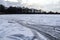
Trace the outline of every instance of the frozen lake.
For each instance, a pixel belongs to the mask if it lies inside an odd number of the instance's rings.
[[[34,30],[39,30],[42,31],[41,33],[45,35],[44,33],[46,33],[54,37],[60,39],[60,15],[44,15],[44,14],[43,15],[42,14],[38,15],[38,14],[34,14],[35,15],[31,14],[30,16],[29,14],[20,14],[18,15],[16,14],[14,15],[14,14],[13,15],[0,15],[0,19],[9,20],[10,22],[12,20],[16,21],[17,23],[19,23],[20,25],[30,28],[34,29]],[[42,33],[42,32],[44,32],[44,33]],[[54,39],[55,40],[55,39]]]
[[[45,14],[41,15],[43,14],[39,15],[38,14],[34,15],[31,14],[31,15],[26,14],[28,15],[24,14],[26,15],[22,14],[18,15],[14,14],[16,15],[12,14],[14,15],[0,15],[0,18],[9,19],[22,20],[32,22],[37,24],[41,24],[54,26],[57,25],[55,26],[60,26],[60,18],[59,20],[60,16],[60,15],[43,15]]]

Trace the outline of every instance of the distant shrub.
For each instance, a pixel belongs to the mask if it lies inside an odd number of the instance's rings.
[[[11,7],[13,6],[6,8],[8,7],[3,6],[5,5],[0,5],[0,14],[2,12],[6,14],[60,14],[60,13],[57,12],[53,12],[51,11],[47,13],[46,11],[42,11],[41,9],[39,10],[35,9],[31,9],[23,7]]]
[[[5,12],[5,6],[1,5],[0,6],[0,12]]]

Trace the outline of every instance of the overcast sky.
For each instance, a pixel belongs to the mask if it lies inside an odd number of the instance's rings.
[[[22,0],[21,3],[23,6],[31,8],[40,9],[47,11],[52,11],[56,12],[56,11],[60,12],[60,0]],[[10,0],[10,2],[19,2],[16,0]],[[6,1],[7,0],[5,0],[5,1]],[[0,3],[1,3],[1,2],[0,1]]]

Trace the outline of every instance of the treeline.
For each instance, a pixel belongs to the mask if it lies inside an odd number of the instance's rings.
[[[0,14],[60,14],[60,13],[56,12],[51,12],[53,11],[47,12],[41,10],[33,9],[31,9],[23,7],[15,7],[9,6],[11,7],[5,7],[4,5],[0,5]]]

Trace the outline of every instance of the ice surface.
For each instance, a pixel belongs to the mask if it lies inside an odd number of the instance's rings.
[[[51,35],[52,36],[56,38],[60,39],[60,19],[59,18],[60,18],[60,15],[0,15],[0,17],[1,19],[5,19],[6,21],[9,20],[9,22],[7,23],[8,25],[11,25],[10,23],[13,23],[11,27],[13,26],[14,27],[13,25],[17,26],[17,25],[24,26],[24,27],[35,28],[36,29]],[[15,20],[11,22],[11,20]],[[14,29],[13,27],[12,29]],[[44,34],[42,33],[42,34]],[[3,20],[2,21],[3,21]],[[5,22],[5,21],[4,21]],[[16,23],[15,23],[16,22]],[[5,23],[6,24],[6,23]],[[9,30],[10,31],[10,30]],[[27,34],[28,34],[28,33]],[[10,35],[10,34],[9,35]],[[45,35],[46,36],[46,35]]]
[[[32,29],[30,29],[19,24],[12,20],[10,20],[0,19],[0,40],[13,40],[11,39],[15,40],[13,39],[18,40],[25,40],[23,39],[28,40],[32,40],[34,36],[34,35],[31,30]]]

